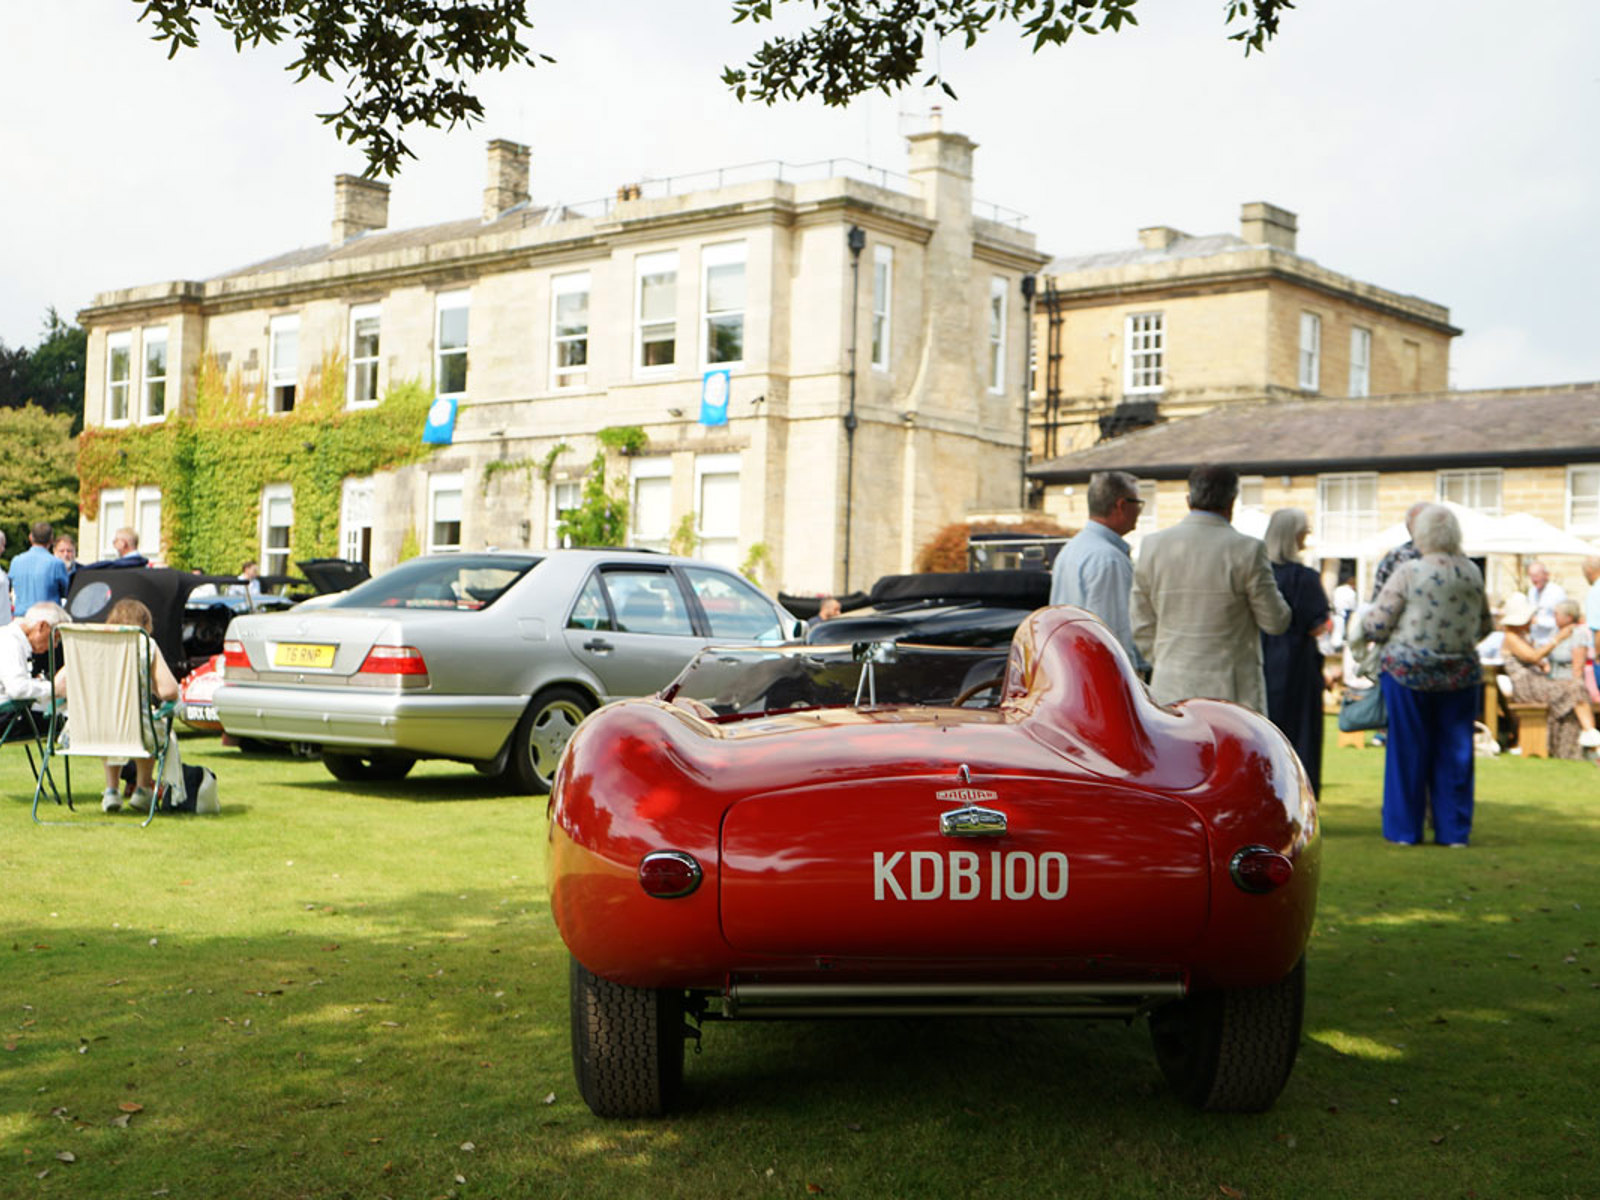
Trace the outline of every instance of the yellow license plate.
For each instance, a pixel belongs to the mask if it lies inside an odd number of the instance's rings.
[[[336,647],[332,645],[294,644],[280,643],[275,647],[273,660],[275,666],[282,668],[330,668],[333,664]]]

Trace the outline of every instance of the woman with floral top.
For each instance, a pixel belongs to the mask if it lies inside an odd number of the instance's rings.
[[[1479,569],[1461,553],[1461,531],[1454,514],[1440,505],[1427,505],[1415,518],[1411,529],[1419,556],[1396,567],[1362,624],[1368,639],[1381,644],[1380,681],[1388,716],[1382,827],[1387,841],[1408,846],[1422,840],[1425,812],[1431,808],[1436,841],[1445,846],[1466,846],[1470,836],[1473,806],[1474,768],[1473,736],[1481,676],[1476,644],[1494,628]]]
[[[1583,683],[1573,676],[1574,642],[1581,654],[1581,638],[1572,638],[1574,633],[1582,634],[1584,626],[1557,617],[1558,629],[1555,639],[1535,647],[1529,630],[1538,612],[1523,594],[1513,594],[1504,606],[1500,623],[1504,630],[1503,653],[1515,701],[1548,705],[1549,752],[1554,758],[1581,759],[1584,747],[1600,746],[1600,732],[1596,732],[1593,710]]]

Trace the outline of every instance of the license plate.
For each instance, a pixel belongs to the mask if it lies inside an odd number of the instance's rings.
[[[209,722],[214,723],[218,720],[215,705],[208,705],[192,704],[187,706],[184,711],[184,719],[190,722]]]
[[[280,643],[275,647],[273,661],[275,666],[282,668],[330,668],[333,664],[336,647],[332,645],[298,644]]]

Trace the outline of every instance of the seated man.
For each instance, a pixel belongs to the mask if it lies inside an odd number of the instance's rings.
[[[45,601],[32,605],[21,616],[0,628],[0,700],[40,702],[53,696],[65,698],[65,676],[59,672],[54,681],[33,676],[31,668],[33,656],[47,651],[55,637],[56,626],[71,621],[67,611],[55,602]]]
[[[118,529],[113,535],[112,544],[116,557],[82,565],[86,569],[121,568],[135,568],[149,566],[149,559],[138,551],[139,537],[137,532],[129,526]]]

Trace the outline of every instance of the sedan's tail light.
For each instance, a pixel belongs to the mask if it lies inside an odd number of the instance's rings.
[[[358,673],[369,674],[425,677],[429,674],[422,653],[412,646],[374,645],[362,663]]]
[[[1243,891],[1259,894],[1273,891],[1288,883],[1293,874],[1293,863],[1285,856],[1265,846],[1251,845],[1237,851],[1230,862],[1230,874],[1236,885]]]
[[[231,669],[250,670],[250,661],[241,641],[233,640],[225,640],[224,645],[221,665],[224,670]]]

